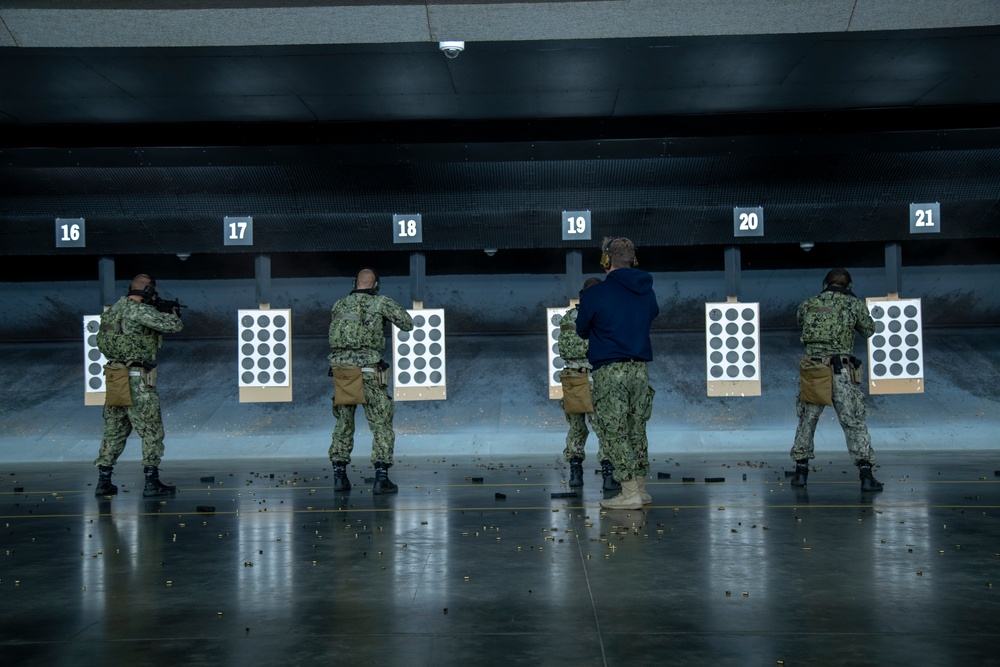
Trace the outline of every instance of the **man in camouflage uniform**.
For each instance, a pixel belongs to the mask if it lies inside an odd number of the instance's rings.
[[[560,332],[557,343],[559,355],[565,364],[559,378],[575,376],[588,376],[593,368],[587,359],[588,342],[584,340],[576,333],[577,307],[573,306],[563,316],[560,323]],[[568,425],[565,448],[563,452],[564,459],[570,464],[569,487],[580,487],[584,485],[582,464],[586,457],[585,444],[589,433],[586,422],[587,415],[576,413],[565,413],[565,400],[560,398],[559,405],[563,408]],[[613,478],[613,467],[605,453],[603,444],[599,439],[598,448],[598,458],[602,465],[603,491],[620,491],[621,485]],[[588,288],[601,282],[598,278],[590,278],[584,283],[580,295]]]
[[[801,342],[805,345],[805,358],[830,365],[832,376],[832,403],[845,434],[848,449],[853,462],[858,467],[862,491],[881,491],[884,486],[873,477],[872,468],[874,457],[871,440],[865,421],[866,413],[862,392],[851,376],[852,365],[860,372],[860,362],[852,357],[855,331],[866,338],[873,336],[875,324],[865,304],[853,294],[851,276],[845,269],[835,268],[827,274],[820,294],[804,301],[797,310],[797,322],[802,328]],[[798,425],[790,454],[796,465],[792,486],[802,487],[806,485],[809,471],[809,459],[814,458],[814,433],[825,406],[803,402],[800,398],[797,402]]]
[[[132,280],[128,294],[115,303],[101,318],[101,330],[98,335],[98,347],[108,360],[108,369],[128,369],[128,380],[132,405],[127,407],[105,405],[103,414],[105,422],[104,434],[95,464],[99,470],[99,480],[95,495],[102,496],[116,495],[118,489],[111,481],[113,467],[124,449],[127,437],[134,428],[142,440],[142,460],[145,478],[144,496],[172,495],[177,488],[160,483],[158,470],[164,451],[164,435],[159,398],[156,388],[156,354],[163,344],[163,334],[180,332],[183,327],[178,306],[168,305],[163,313],[156,305],[164,303],[158,297],[156,283],[150,276],[141,273]]]
[[[606,509],[639,509],[653,501],[645,490],[645,476],[649,469],[646,423],[651,416],[654,391],[650,386],[647,363],[652,360],[650,329],[652,321],[659,313],[651,275],[637,268],[634,244],[627,237],[603,240],[601,263],[607,273],[607,279],[583,292],[578,308],[577,331],[582,338],[589,340],[588,359],[592,366],[594,411],[592,423],[614,469],[614,478],[621,483],[622,491],[615,497],[600,503]]]
[[[378,296],[379,278],[372,269],[363,269],[356,275],[353,292],[332,306],[328,340],[333,352],[328,356],[332,370],[361,369],[364,399],[364,411],[373,436],[371,460],[375,468],[374,494],[396,493],[399,489],[388,477],[388,469],[393,465],[394,443],[393,417],[394,405],[388,390],[388,366],[382,359],[385,342],[384,324],[389,321],[404,331],[413,330],[413,321],[408,312],[388,296]],[[351,484],[346,474],[346,466],[350,463],[354,440],[356,404],[337,405],[335,391],[333,413],[336,421],[328,454],[334,468],[334,491],[350,491]]]

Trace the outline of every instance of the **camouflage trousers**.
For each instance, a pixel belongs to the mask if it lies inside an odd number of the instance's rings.
[[[114,466],[125,447],[127,438],[134,428],[142,440],[142,462],[144,466],[159,466],[164,452],[164,430],[162,422],[160,403],[156,388],[147,386],[141,377],[130,377],[129,381],[132,400],[132,405],[128,407],[105,406],[103,414],[105,422],[104,433],[95,465],[104,466]]]
[[[646,424],[652,413],[652,403],[655,392],[649,385],[647,364],[643,362],[621,362],[604,366],[593,372],[593,382],[592,397],[595,410],[591,422],[607,457],[614,467],[614,478],[620,482],[647,475],[649,469]]]
[[[859,386],[854,384],[846,371],[833,374],[832,403],[845,434],[848,451],[854,464],[864,460],[874,464],[874,452],[871,445],[871,438],[865,422],[866,410],[864,403],[864,396]],[[796,407],[799,421],[790,455],[793,460],[810,459],[814,458],[814,435],[817,425],[825,406],[805,403],[798,401]]]
[[[371,460],[373,464],[378,463],[393,464],[394,444],[395,436],[393,427],[394,404],[386,387],[376,378],[366,373],[363,377],[364,392],[366,403],[362,406],[371,431],[373,435]],[[329,456],[331,461],[350,463],[354,442],[356,405],[333,405],[333,412],[336,422],[333,430]]]
[[[578,459],[582,461],[586,459],[585,446],[589,433],[587,426],[588,417],[593,428],[593,416],[584,414],[565,414],[565,407],[563,399],[559,399],[559,405],[563,410],[568,426],[568,430],[563,451],[564,461]],[[598,443],[598,461],[608,460],[603,445],[599,438]]]

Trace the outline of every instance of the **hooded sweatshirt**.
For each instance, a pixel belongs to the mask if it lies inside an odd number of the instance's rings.
[[[584,291],[578,307],[577,332],[580,337],[589,340],[588,359],[595,370],[612,363],[631,360],[652,361],[652,352],[649,334],[651,323],[659,313],[656,296],[652,289],[652,276],[647,272],[633,268],[619,268],[608,273],[606,279]]]

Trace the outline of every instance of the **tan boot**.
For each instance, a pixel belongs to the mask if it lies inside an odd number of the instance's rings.
[[[652,498],[646,490],[645,485],[645,476],[639,476],[635,478],[638,486],[638,493],[642,500],[642,505],[652,505]]]
[[[634,478],[630,480],[621,482],[622,486],[622,492],[609,500],[604,500],[600,502],[600,506],[605,509],[630,510],[635,510],[643,508],[643,501],[638,491],[638,481]]]

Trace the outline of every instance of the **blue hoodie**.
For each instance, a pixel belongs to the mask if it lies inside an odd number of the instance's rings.
[[[635,268],[619,268],[608,273],[605,280],[583,292],[578,309],[577,332],[580,337],[589,340],[588,359],[595,370],[612,363],[631,360],[652,361],[652,352],[649,334],[651,323],[659,313],[656,296],[652,289],[653,279],[649,273]]]

